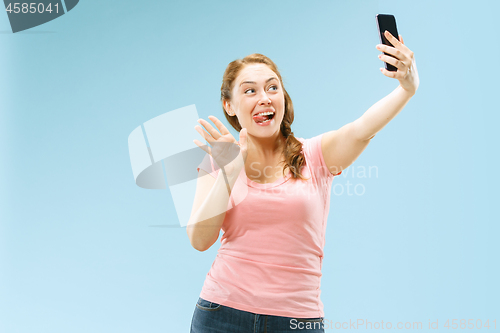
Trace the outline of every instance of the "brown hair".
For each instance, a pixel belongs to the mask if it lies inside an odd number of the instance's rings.
[[[227,67],[224,73],[221,89],[221,101],[231,101],[231,91],[233,84],[239,73],[246,65],[259,63],[266,64],[271,70],[275,72],[279,79],[283,89],[285,102],[284,115],[280,128],[281,133],[286,140],[284,151],[285,163],[283,170],[283,175],[287,165],[290,170],[294,179],[299,178],[306,179],[300,172],[305,162],[305,157],[301,151],[302,147],[302,143],[294,136],[291,130],[291,125],[294,119],[294,111],[292,101],[283,84],[282,78],[275,63],[270,59],[262,54],[254,53],[243,58],[232,61]],[[236,115],[231,116],[224,110],[224,106],[222,106],[226,118],[230,125],[239,132],[242,128],[238,120]]]

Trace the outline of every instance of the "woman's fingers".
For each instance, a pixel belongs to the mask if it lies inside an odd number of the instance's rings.
[[[413,63],[414,54],[408,47],[404,45],[403,39],[401,35],[399,35],[399,40],[394,37],[390,33],[386,32],[385,35],[387,37],[388,41],[392,43],[395,47],[390,46],[381,44],[377,45],[377,49],[388,54],[383,54],[379,55],[379,59],[380,59],[388,64],[392,65],[398,69],[396,72],[385,70],[387,69],[380,69],[384,75],[392,78],[403,79],[407,76],[411,67]]]
[[[383,48],[379,48],[381,51],[390,55],[397,60],[404,60],[406,57],[406,55],[402,52],[399,50],[392,47],[386,46],[381,47]],[[382,56],[387,56],[386,54],[382,54]]]
[[[413,55],[411,51],[409,56],[402,52],[392,47],[384,45],[377,45],[377,49],[381,51],[393,55],[389,56],[385,54],[381,54],[377,57],[383,61],[394,66],[404,72],[407,70],[408,64],[411,64]]]
[[[388,31],[386,31],[385,34],[386,37],[389,42],[397,49],[401,49],[401,51],[409,51],[408,47],[403,43],[401,35],[398,36],[401,38],[401,40],[400,40],[394,36]]]
[[[209,116],[209,118],[217,127],[222,135],[230,134],[230,132],[228,130],[219,119],[214,116]]]
[[[389,54],[400,60],[410,59],[413,52],[404,44],[403,40],[401,35],[399,35],[399,40],[387,31],[385,35],[387,39],[394,47],[388,45],[382,44],[377,45],[377,49],[381,51]]]
[[[194,139],[196,140],[193,140],[193,141],[196,145],[207,153],[207,154],[211,155],[211,151],[210,147],[207,147],[209,146],[203,144],[198,140]]]
[[[247,130],[246,128],[242,128],[239,133],[239,141],[238,145],[239,151],[239,155],[241,154],[242,157],[244,162],[246,162],[248,153],[247,150]]]
[[[388,71],[388,70],[384,68],[380,68],[380,69],[384,75],[391,78],[395,78],[396,74],[396,72],[392,71]]]
[[[214,141],[212,137],[201,128],[200,126],[196,125],[195,128],[198,133],[208,142],[209,142],[211,145],[213,141]]]
[[[405,64],[400,60],[394,58],[394,57],[383,55],[379,55],[379,58],[383,61],[388,63],[396,67],[401,70],[404,70],[405,68]]]
[[[376,46],[377,49],[387,54],[378,56],[383,61],[396,67],[398,71],[389,71],[384,68],[380,68],[380,69],[384,75],[391,78],[395,78],[400,82],[400,86],[406,91],[414,95],[419,85],[419,80],[415,61],[414,52],[404,45],[403,37],[400,34],[398,39],[386,31],[385,35],[387,39],[394,47],[386,45],[380,44]]]
[[[198,119],[198,122],[205,127],[205,128],[215,140],[218,140],[221,136],[221,134],[209,123],[203,119]]]
[[[398,80],[403,78],[407,75],[408,71],[408,69],[406,65],[400,61],[388,56],[384,56],[386,57],[381,57],[381,60],[390,64],[396,67],[398,71],[390,71],[384,68],[380,68],[383,74],[391,78],[397,78]]]
[[[240,131],[239,137],[240,139],[240,145],[239,143],[240,148],[246,149],[247,147],[247,130],[246,128],[242,128]]]

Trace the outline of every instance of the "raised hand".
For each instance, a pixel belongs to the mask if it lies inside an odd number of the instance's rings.
[[[212,147],[206,146],[197,140],[193,140],[196,145],[212,156],[219,167],[225,171],[225,173],[230,175],[235,173],[239,173],[244,166],[247,155],[247,131],[244,127],[239,134],[240,142],[238,143],[220,120],[213,116],[209,116],[209,119],[215,124],[219,131],[218,131],[208,122],[202,119],[197,120],[206,130],[205,132],[200,126],[196,125],[195,128],[200,134]]]
[[[391,78],[395,78],[399,81],[402,88],[413,95],[416,91],[419,85],[419,79],[414,54],[404,43],[401,35],[399,35],[399,40],[388,31],[385,31],[385,35],[387,39],[394,47],[382,44],[377,45],[376,48],[381,51],[389,54],[393,56],[379,55],[379,59],[398,68],[396,72],[381,68],[382,73],[386,76]]]

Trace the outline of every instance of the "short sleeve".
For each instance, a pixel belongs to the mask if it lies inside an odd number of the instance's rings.
[[[325,162],[321,146],[321,140],[324,133],[312,138],[305,140],[305,146],[304,148],[307,155],[307,158],[310,164],[311,172],[321,179],[325,179],[332,178],[341,174],[342,171],[334,175],[330,172],[328,167]]]
[[[200,169],[202,169],[211,175],[212,177],[217,178],[218,172],[219,172],[219,168],[213,159],[209,154],[205,154],[205,156],[201,163],[198,165],[197,169],[198,173]]]

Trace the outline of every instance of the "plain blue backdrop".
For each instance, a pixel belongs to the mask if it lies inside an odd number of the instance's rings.
[[[219,99],[222,75],[229,62],[255,52],[267,55],[278,65],[296,109],[292,129],[297,137],[308,138],[338,128],[360,117],[368,108],[394,90],[400,83],[380,73],[376,13],[394,14],[406,45],[414,52],[420,79],[420,88],[401,113],[382,130],[353,165],[334,181],[327,230],[321,294],[327,321],[343,323],[360,319],[376,322],[422,322],[424,328],[438,319],[440,332],[447,319],[472,319],[499,323],[499,222],[496,205],[499,201],[498,143],[499,39],[499,1],[217,1],[104,1],[86,0],[62,17],[24,32],[12,34],[6,12],[0,16],[0,332],[12,333],[149,332],[187,332],[202,285],[221,242],[204,253],[192,249],[185,228],[163,226],[179,224],[169,190],[148,190],[135,186],[126,141],[132,130],[153,117],[194,103],[202,119],[212,115],[224,119]],[[379,173],[361,175],[360,171],[374,166]],[[364,191],[362,195],[353,194],[353,185]],[[193,124],[193,140],[199,138]]]

